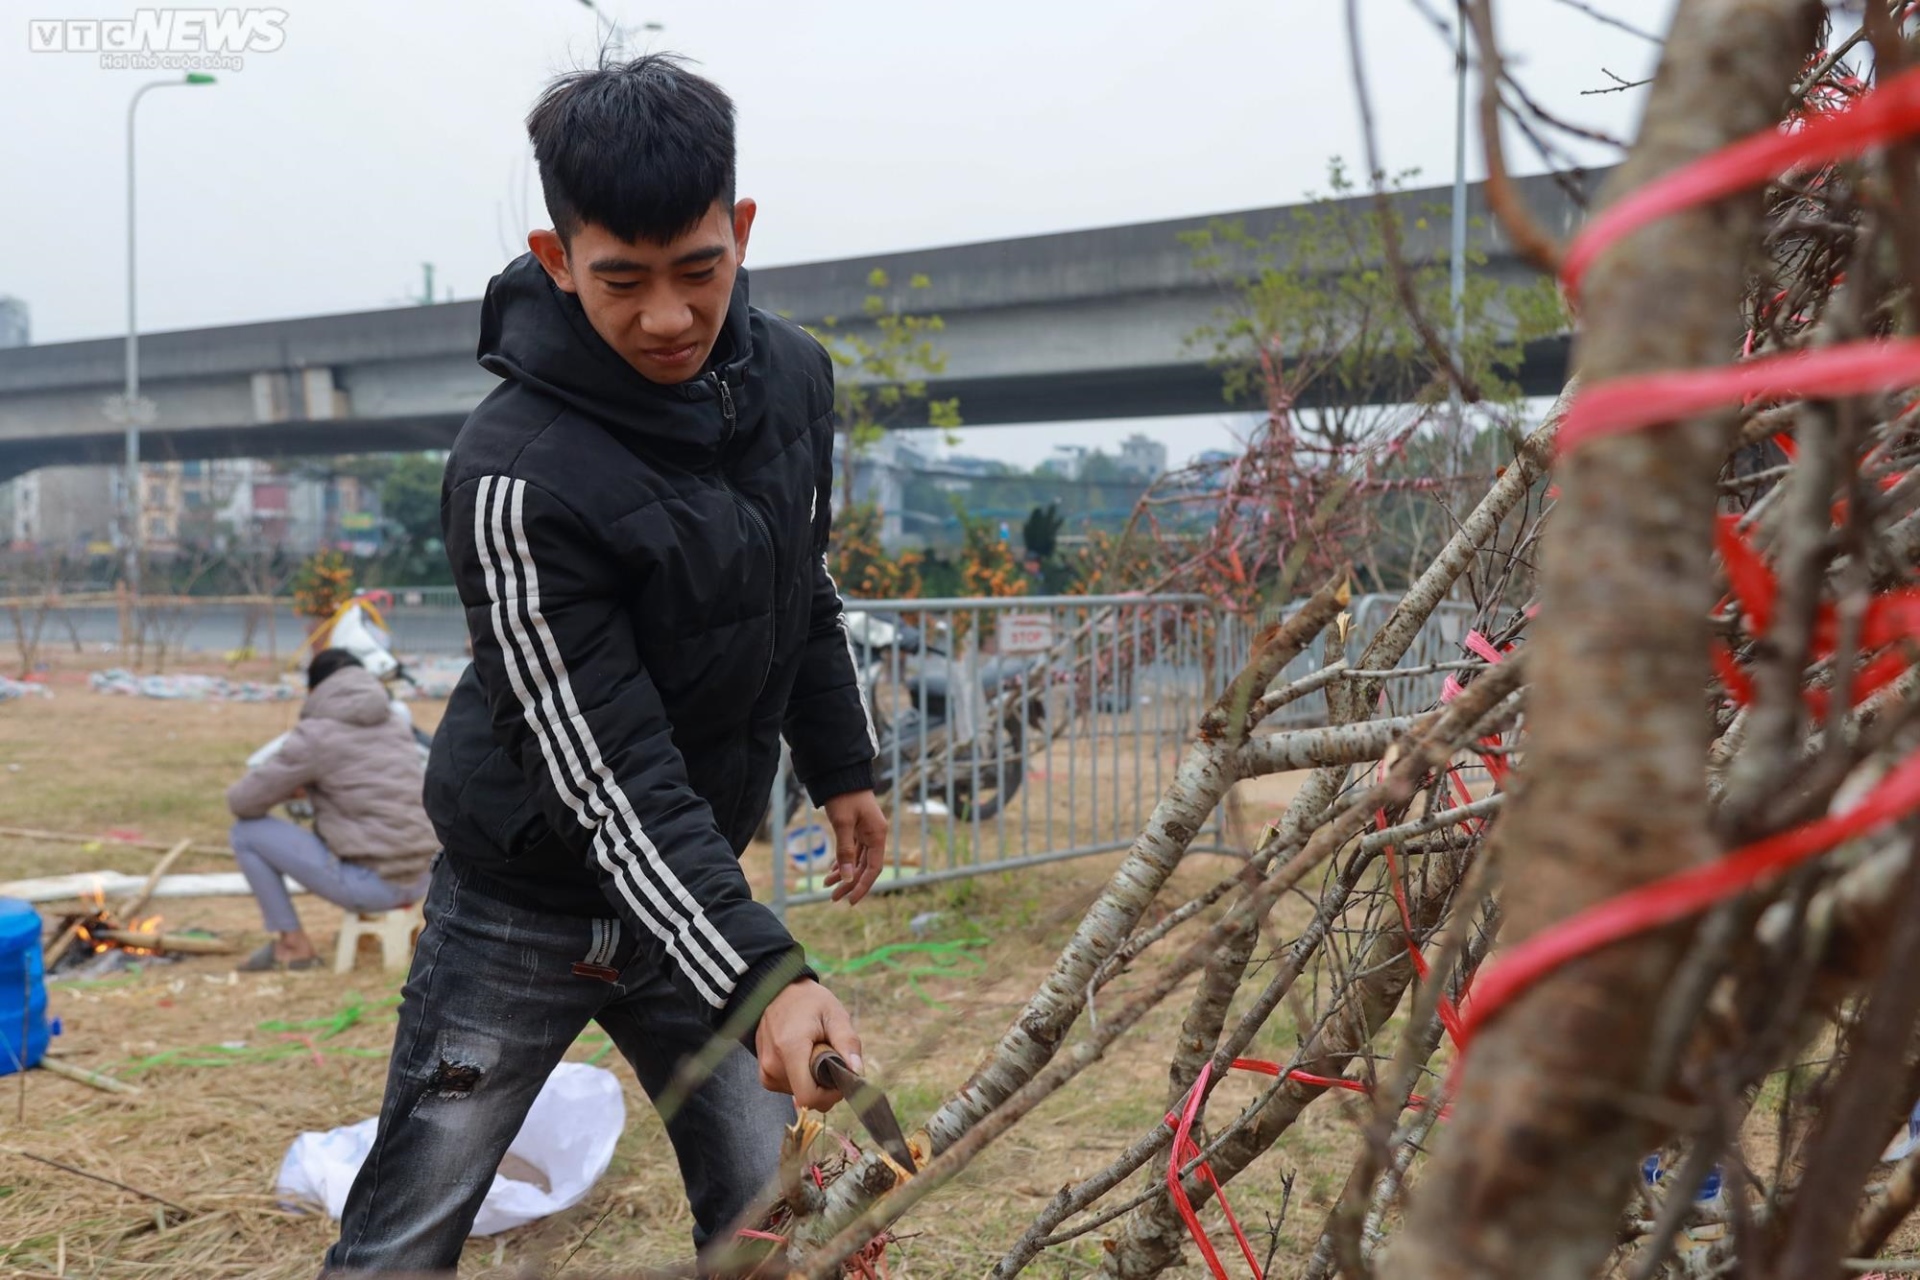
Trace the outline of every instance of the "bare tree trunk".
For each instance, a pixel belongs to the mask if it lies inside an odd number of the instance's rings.
[[[1562,499],[1543,549],[1541,612],[1532,629],[1531,741],[1521,783],[1493,837],[1504,843],[1510,937],[1522,940],[1583,907],[1715,855],[1704,777],[1710,726],[1701,697],[1710,680],[1705,619],[1713,603],[1712,539],[1717,472],[1732,437],[1725,420],[1709,418],[1594,441],[1559,466]],[[1605,1257],[1639,1157],[1655,1136],[1633,1096],[1643,1088],[1657,997],[1676,964],[1684,935],[1671,929],[1602,951],[1548,979],[1478,1036],[1432,1163],[1421,1175],[1406,1232],[1388,1257],[1388,1275],[1426,1280],[1573,1280],[1590,1276]],[[1756,192],[1663,220],[1604,255],[1589,275],[1577,367],[1588,385],[1622,374],[1720,363],[1738,342],[1743,269],[1760,224],[1761,198]],[[1809,0],[1686,0],[1678,11],[1635,150],[1611,183],[1616,195],[1771,124],[1808,50],[1822,6]]]

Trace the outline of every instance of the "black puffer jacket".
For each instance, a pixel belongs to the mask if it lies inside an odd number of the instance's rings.
[[[839,597],[824,565],[832,471],[832,367],[826,352],[797,326],[749,308],[743,270],[714,356],[700,378],[673,387],[648,382],[595,334],[574,296],[557,289],[531,254],[515,261],[488,287],[479,362],[506,380],[470,414],[447,464],[441,518],[476,657],[436,734],[425,788],[428,811],[449,854],[506,895],[553,910],[606,917],[611,903],[690,997],[718,1023],[767,974],[791,964],[796,944],[771,912],[753,901],[737,859],[766,809],[783,726],[799,773],[816,800],[870,787],[875,740],[858,690]]]

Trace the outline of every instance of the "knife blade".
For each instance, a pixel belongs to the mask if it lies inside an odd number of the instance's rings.
[[[826,1045],[816,1046],[811,1062],[811,1073],[816,1085],[839,1092],[845,1098],[871,1136],[891,1158],[909,1173],[917,1173],[917,1165],[886,1094],[853,1071],[837,1051]]]

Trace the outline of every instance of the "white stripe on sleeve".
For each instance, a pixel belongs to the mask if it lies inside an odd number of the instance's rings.
[[[511,683],[559,793],[582,825],[593,831],[594,854],[638,919],[663,942],[705,1000],[722,1008],[746,966],[671,871],[641,827],[626,796],[608,770],[575,699],[564,663],[540,607],[538,582],[524,528],[525,481],[486,476],[480,483],[475,521],[476,546],[486,572],[495,634],[501,645]],[[633,845],[645,854],[645,871],[634,855]]]

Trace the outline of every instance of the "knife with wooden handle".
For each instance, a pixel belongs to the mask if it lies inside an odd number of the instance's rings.
[[[891,1158],[909,1173],[917,1173],[917,1166],[891,1105],[885,1094],[854,1071],[830,1045],[816,1045],[811,1061],[811,1075],[818,1086],[839,1092],[847,1101],[871,1136]]]

